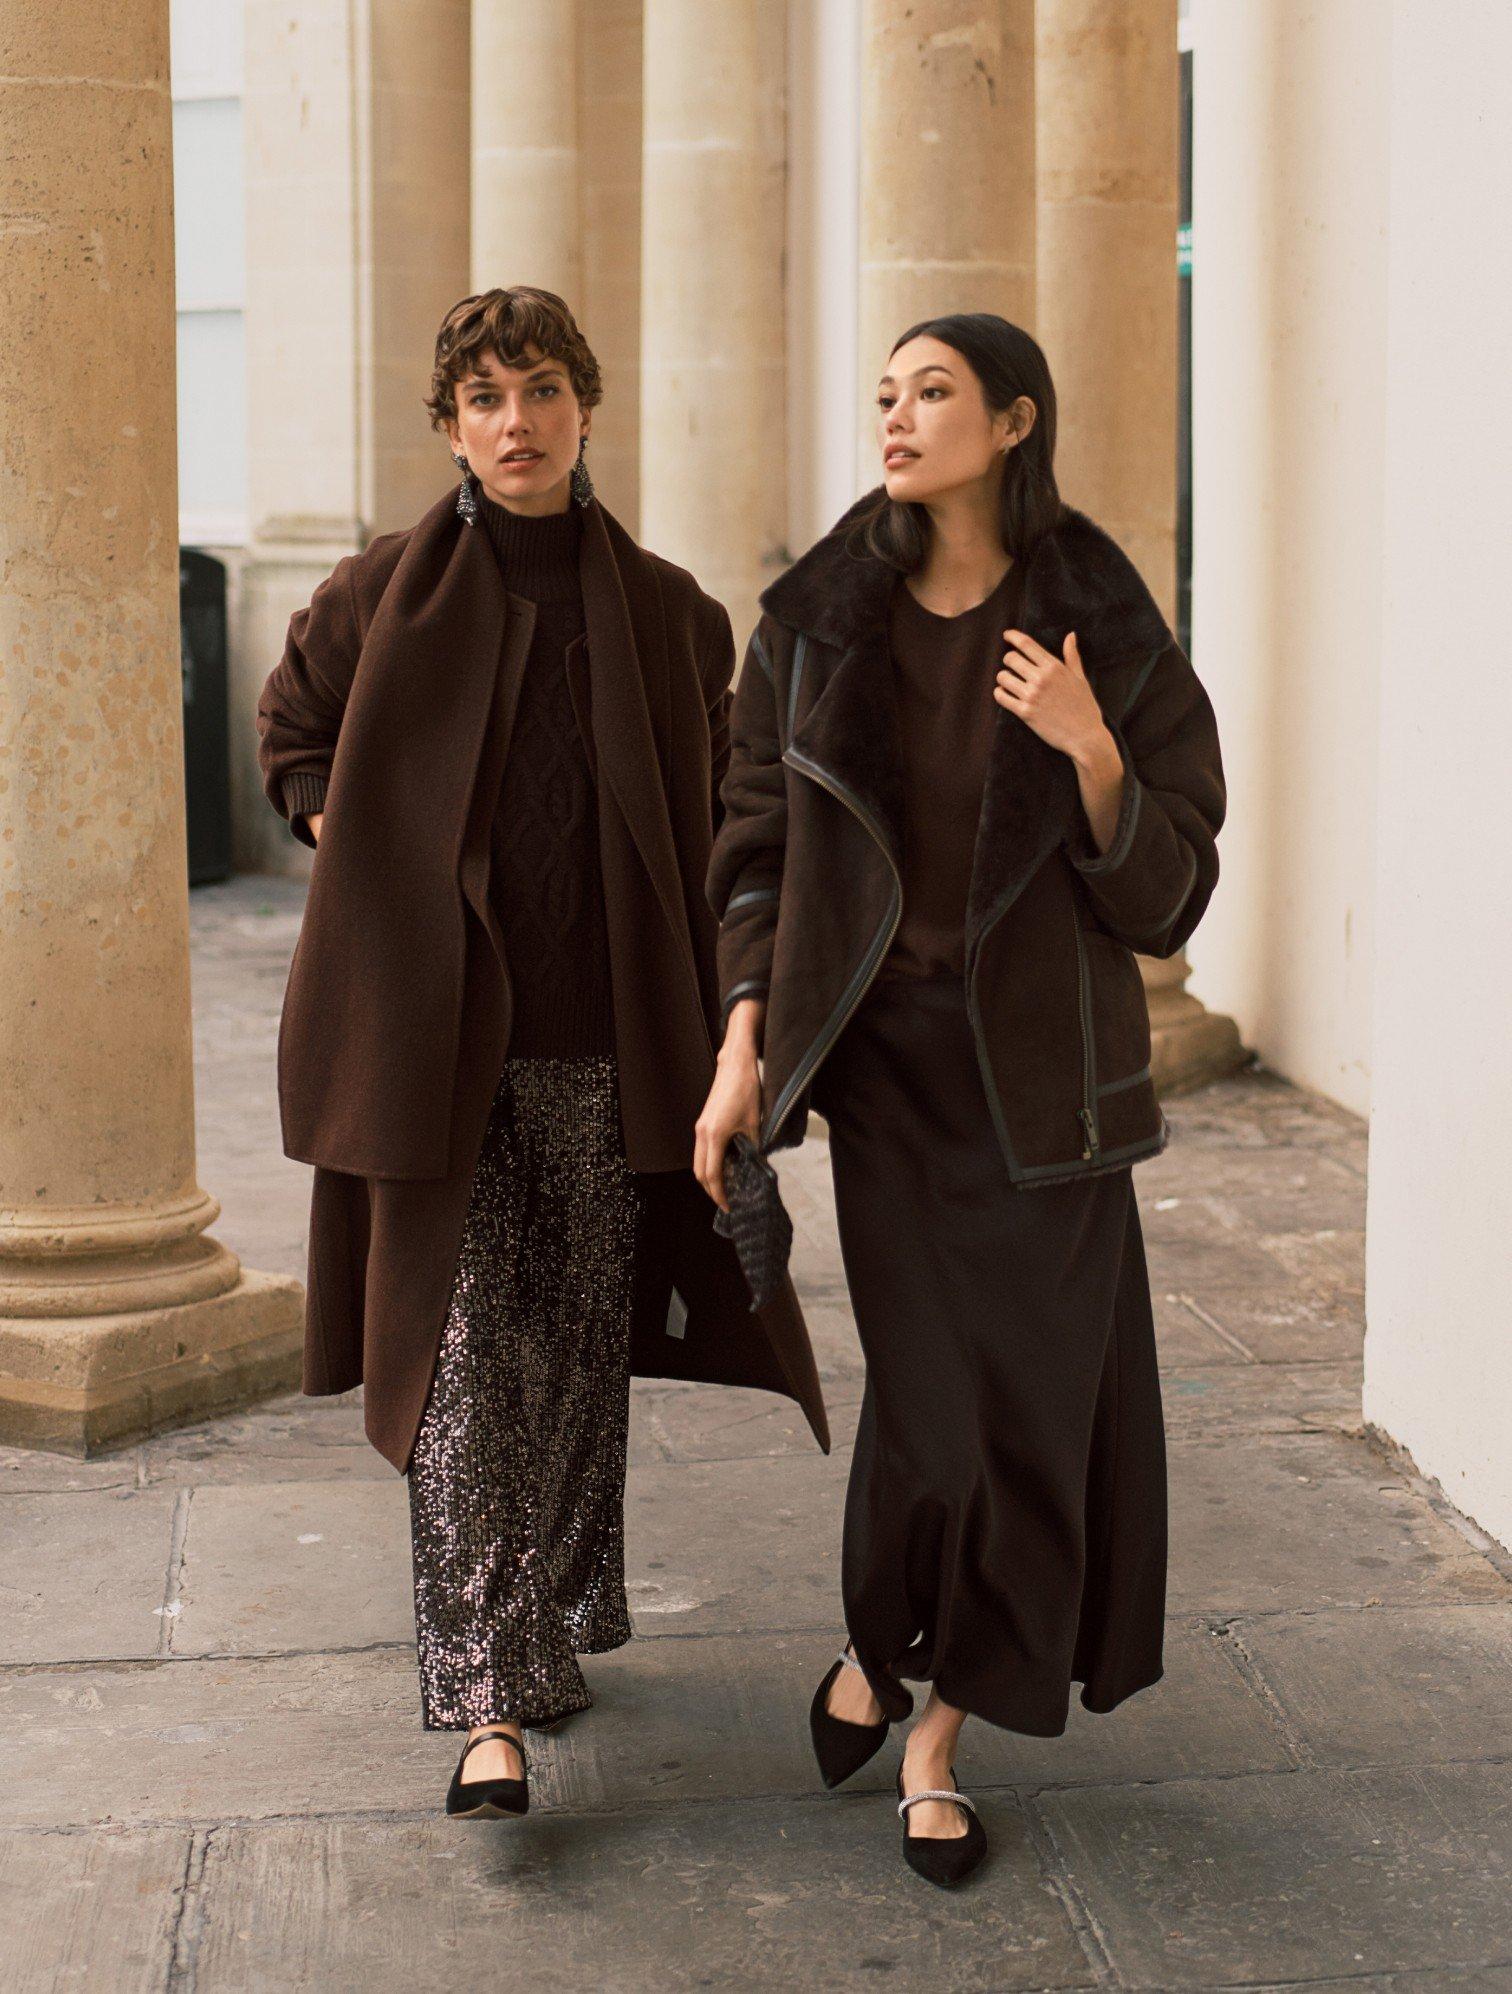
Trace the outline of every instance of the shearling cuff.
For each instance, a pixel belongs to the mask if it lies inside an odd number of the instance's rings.
[[[1099,851],[1091,835],[1084,812],[1079,803],[1073,826],[1066,839],[1068,854],[1080,872],[1093,875],[1114,870],[1129,853],[1139,813],[1141,785],[1133,766],[1131,755],[1119,728],[1110,727],[1124,767],[1119,811],[1112,839],[1106,852]]]
[[[294,836],[313,848],[315,841],[303,819],[323,811],[327,788],[327,779],[322,775],[309,771],[296,771],[284,777],[281,786],[285,808]]]

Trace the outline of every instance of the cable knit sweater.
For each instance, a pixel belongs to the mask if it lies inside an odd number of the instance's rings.
[[[537,613],[492,829],[490,898],[502,931],[513,999],[510,1053],[517,1056],[570,1057],[613,1052],[614,1032],[594,780],[566,675],[567,648],[586,631],[579,579],[581,522],[575,505],[562,514],[529,517],[503,507],[478,491],[479,523],[495,549],[509,591],[534,603]]]

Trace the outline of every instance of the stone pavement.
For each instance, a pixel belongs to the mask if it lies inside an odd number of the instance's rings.
[[[932,1892],[900,1863],[891,1744],[848,1790],[823,1793],[807,1754],[806,1701],[836,1647],[837,1527],[862,1376],[835,1248],[822,1143],[781,1166],[838,1444],[825,1460],[788,1404],[752,1393],[637,1386],[628,1497],[631,1590],[641,1639],[587,1665],[597,1707],[534,1749],[533,1812],[525,1822],[453,1823],[439,1813],[457,1742],[418,1725],[404,1484],[364,1441],[355,1403],[292,1399],[89,1462],[0,1453],[0,1989],[8,1990],[454,1989],[1293,1987],[1512,1989],[1512,1563],[1359,1431],[1365,1131],[1340,1110],[1256,1071],[1168,1103],[1174,1144],[1135,1174],[1152,1257],[1165,1371],[1173,1513],[1167,1679],[1107,1718],[1077,1713],[1064,1739],[1032,1740],[970,1726],[960,1766],[993,1838],[990,1863],[957,1895]],[[272,1067],[278,1005],[302,896],[295,882],[246,878],[193,896],[201,1180],[225,1205],[217,1234],[255,1267],[301,1274],[307,1172],[280,1157]]]

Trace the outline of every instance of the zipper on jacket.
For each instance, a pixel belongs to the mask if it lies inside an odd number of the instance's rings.
[[[801,754],[789,748],[783,751],[781,759],[818,783],[851,811],[881,850],[894,879],[892,906],[823,1028],[775,1101],[762,1146],[769,1149],[796,1099],[829,1050],[870,985],[900,921],[902,908],[902,879],[882,829],[854,794]]]
[[[1096,1161],[1100,1148],[1099,1130],[1096,1116],[1095,1047],[1091,1007],[1091,996],[1084,941],[1080,922],[1073,907],[1073,924],[1076,945],[1079,1007],[1083,1053],[1083,1105],[1077,1112],[1084,1136],[1083,1160]]]

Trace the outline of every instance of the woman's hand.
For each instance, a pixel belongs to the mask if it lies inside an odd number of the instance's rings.
[[[734,1133],[745,1132],[754,1142],[759,1136],[761,1113],[761,1082],[757,1044],[765,1007],[761,1000],[747,999],[734,1006],[718,1058],[714,1083],[695,1127],[694,1174],[720,1210],[729,1210],[723,1182],[724,1155]]]
[[[1123,759],[1085,674],[1075,632],[1067,633],[1064,658],[1059,658],[1023,631],[1008,629],[1003,634],[1010,644],[993,690],[994,701],[1020,717],[1047,744],[1067,754],[1076,766],[1082,804],[1099,851],[1108,850],[1118,819],[1124,776]]]
[[[313,839],[318,846],[321,825],[323,818],[323,811],[311,813],[306,816],[306,823]]]

